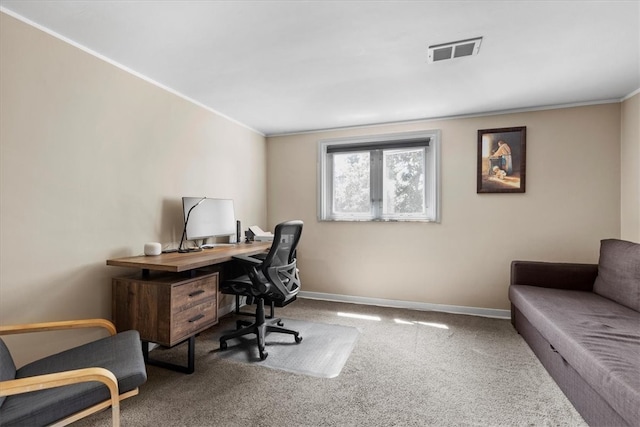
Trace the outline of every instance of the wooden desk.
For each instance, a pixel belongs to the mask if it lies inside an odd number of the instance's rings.
[[[240,243],[234,246],[222,246],[197,252],[181,253],[168,253],[155,256],[139,256],[120,258],[107,260],[107,265],[134,268],[142,270],[142,275],[138,274],[112,279],[112,317],[118,331],[134,329],[139,331],[142,340],[143,352],[146,363],[188,373],[194,373],[195,335],[218,323],[218,286],[220,275],[229,274],[223,267],[231,265],[232,257],[238,255],[253,255],[264,252],[271,246],[271,242],[255,242],[251,244]],[[171,347],[189,340],[187,367],[155,360],[149,358],[149,342]]]
[[[271,246],[271,242],[256,242],[252,243],[240,243],[234,246],[228,246],[216,247],[209,249],[205,249],[199,252],[179,253],[165,253],[155,256],[137,256],[112,259],[106,261],[107,265],[113,266],[137,268],[147,272],[150,270],[172,272],[183,272],[231,261],[233,256],[240,255],[254,255],[268,250]]]

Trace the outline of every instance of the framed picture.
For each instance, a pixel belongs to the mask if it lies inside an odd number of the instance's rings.
[[[526,179],[526,126],[519,127],[478,130],[477,175],[477,193],[524,193]]]

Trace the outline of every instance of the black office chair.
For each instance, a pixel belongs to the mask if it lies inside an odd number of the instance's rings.
[[[275,227],[273,243],[265,259],[247,256],[234,256],[233,258],[241,262],[247,274],[238,278],[223,282],[220,287],[222,292],[245,296],[254,298],[256,305],[255,322],[238,321],[238,330],[220,337],[220,350],[225,350],[227,346],[227,340],[250,334],[256,334],[258,347],[261,361],[267,358],[268,354],[265,350],[265,337],[270,332],[280,332],[294,335],[296,343],[300,343],[302,338],[297,331],[284,328],[280,318],[265,319],[264,299],[284,304],[295,298],[300,288],[300,282],[294,254],[302,232],[303,222],[298,220],[282,222]]]
[[[236,292],[232,287],[228,287],[219,290],[221,293],[235,296],[235,307],[234,314],[239,315],[255,317],[257,313],[249,311],[242,311],[241,306],[241,297],[245,295],[245,305],[249,306],[254,304],[254,300],[253,296],[246,295],[246,292],[240,291],[240,293]],[[281,300],[274,300],[267,298],[264,299],[265,306],[270,307],[270,314],[265,315],[266,319],[271,319],[275,317],[275,307],[281,308],[296,300],[296,295],[294,297],[285,301]],[[263,260],[267,257],[267,252],[259,254],[253,255],[250,257]],[[296,258],[295,250],[292,258]]]

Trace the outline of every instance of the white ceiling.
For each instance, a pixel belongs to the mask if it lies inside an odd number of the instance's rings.
[[[640,1],[201,1],[18,1],[0,0],[1,10],[42,27],[117,64],[262,133],[268,135],[360,125],[464,115],[580,103],[619,100],[640,88]],[[437,63],[427,63],[427,46],[483,36],[479,55]]]

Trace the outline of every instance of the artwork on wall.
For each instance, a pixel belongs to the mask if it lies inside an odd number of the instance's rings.
[[[516,127],[478,130],[477,177],[477,193],[525,193],[526,165],[526,126]]]

